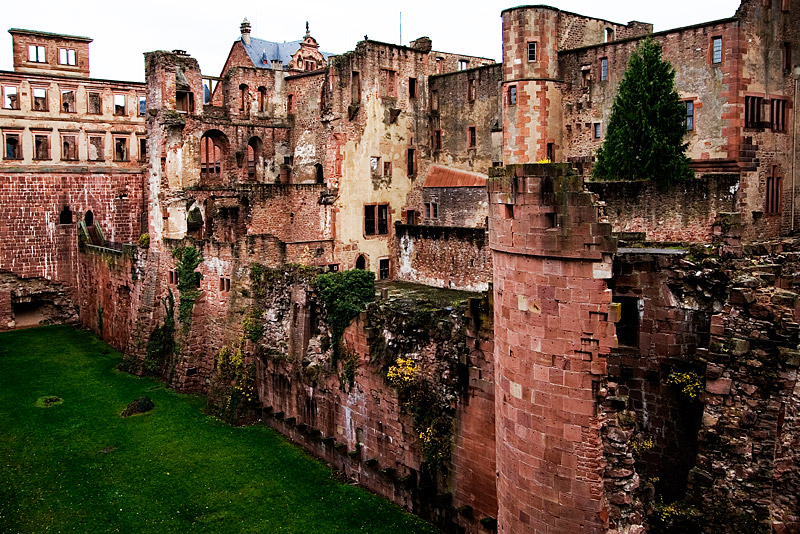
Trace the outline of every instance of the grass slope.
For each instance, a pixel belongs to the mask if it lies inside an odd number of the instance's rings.
[[[267,427],[233,428],[201,412],[205,399],[168,391],[154,380],[134,377],[114,370],[122,355],[87,333],[67,327],[47,327],[0,334],[0,532],[87,532],[159,533],[252,532],[338,533],[361,532],[388,533],[434,532],[435,528],[360,488],[341,484],[332,479],[330,470]],[[150,395],[156,406],[153,412],[123,419],[118,416],[129,402],[142,395]],[[37,399],[58,395],[64,402],[48,407],[37,407]]]

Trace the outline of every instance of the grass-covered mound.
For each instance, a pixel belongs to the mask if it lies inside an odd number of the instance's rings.
[[[207,532],[386,533],[433,532],[434,528],[362,489],[334,481],[330,470],[264,426],[234,428],[200,412],[205,399],[177,394],[150,378],[139,378],[114,370],[122,356],[89,334],[66,327],[47,327],[0,334],[0,532],[81,532],[202,533]],[[121,418],[120,414],[131,401],[145,395],[153,399],[155,409],[135,417]],[[42,409],[44,399],[55,399]]]

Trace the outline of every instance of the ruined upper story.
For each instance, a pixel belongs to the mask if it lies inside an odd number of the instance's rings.
[[[14,60],[14,71],[0,71],[0,134],[2,138],[2,156],[0,168],[7,172],[35,172],[42,169],[80,172],[139,171],[146,155],[145,128],[146,96],[144,83],[89,78],[89,38],[25,30],[12,29]]]

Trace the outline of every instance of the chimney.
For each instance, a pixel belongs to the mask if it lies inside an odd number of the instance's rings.
[[[249,46],[251,41],[250,36],[251,26],[247,18],[245,17],[240,27],[242,42],[247,46]]]
[[[280,71],[283,70],[283,65],[281,60],[279,59],[273,59],[271,62],[271,69],[276,71]]]

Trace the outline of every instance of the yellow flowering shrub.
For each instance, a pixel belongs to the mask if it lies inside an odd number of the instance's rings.
[[[387,373],[387,378],[391,385],[398,388],[406,387],[412,384],[416,381],[418,370],[416,362],[410,358],[398,358],[396,364],[391,366]]]
[[[704,389],[704,383],[702,377],[695,372],[691,371],[687,372],[671,372],[667,379],[666,384],[673,385],[680,387],[683,395],[692,400],[696,399]]]

